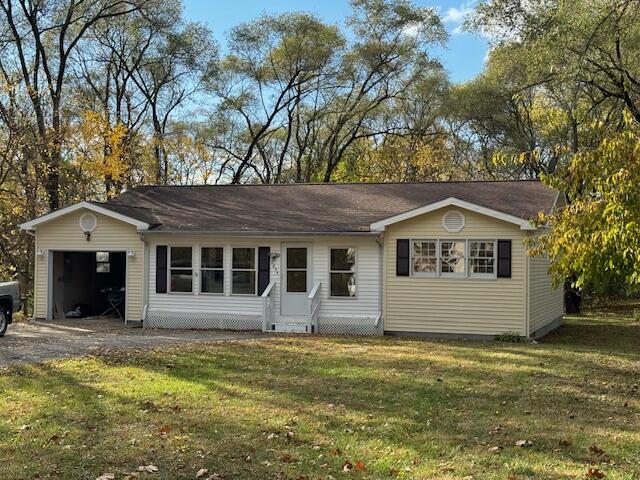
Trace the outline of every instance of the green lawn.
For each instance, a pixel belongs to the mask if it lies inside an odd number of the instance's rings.
[[[209,470],[199,478],[250,479],[355,479],[359,478],[454,479],[556,479],[573,478],[640,479],[640,325],[631,314],[617,312],[569,319],[566,326],[537,345],[501,343],[424,341],[389,338],[335,338],[287,337],[72,360],[0,370],[0,479],[93,479],[108,472],[119,478],[193,479],[201,468]],[[157,466],[156,473],[138,472],[140,466]],[[531,446],[515,446],[521,440],[533,442]]]

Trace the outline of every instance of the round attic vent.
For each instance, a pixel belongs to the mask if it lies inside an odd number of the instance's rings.
[[[89,233],[89,234],[95,230],[97,226],[97,219],[95,215],[91,213],[85,213],[81,215],[79,221],[80,227],[85,234]]]
[[[444,228],[447,232],[460,232],[463,228],[465,224],[465,217],[461,212],[453,210],[454,211],[449,211],[443,215],[442,220],[442,224]]]

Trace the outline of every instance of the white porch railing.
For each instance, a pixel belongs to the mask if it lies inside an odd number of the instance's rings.
[[[312,289],[308,296],[309,307],[308,326],[308,333],[318,332],[318,320],[320,305],[320,294],[321,281],[314,284]]]
[[[267,287],[261,295],[263,311],[263,325],[262,329],[264,332],[271,331],[273,327],[272,326],[275,321],[275,297],[273,294],[274,287],[275,285],[275,281],[271,281]]]

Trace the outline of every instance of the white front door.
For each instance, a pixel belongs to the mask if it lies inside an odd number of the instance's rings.
[[[311,286],[311,246],[307,244],[284,244],[282,250],[282,286],[281,315],[308,315],[308,296]]]

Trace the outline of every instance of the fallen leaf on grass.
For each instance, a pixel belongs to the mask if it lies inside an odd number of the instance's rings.
[[[594,444],[589,447],[589,452],[595,455],[602,455],[605,453],[603,449]]]
[[[357,461],[354,467],[356,471],[362,471],[366,469],[365,463],[361,461]]]
[[[605,477],[606,476],[604,472],[603,472],[597,468],[589,468],[586,474],[587,479],[588,478],[598,478],[600,479]]]
[[[563,439],[559,441],[559,445],[564,447],[568,447],[572,445],[572,442],[569,440]]]
[[[143,465],[138,467],[138,470],[142,472],[153,473],[158,472],[158,467],[152,464],[148,464],[150,465]]]
[[[515,446],[517,447],[524,448],[529,447],[533,445],[533,442],[529,440],[519,440],[515,442]]]
[[[494,453],[500,453],[503,447],[499,446],[495,446],[490,448],[489,447],[489,452]]]
[[[203,476],[208,473],[208,469],[204,468],[202,468],[196,473],[195,478],[197,479]]]
[[[115,475],[111,473],[105,473],[95,479],[98,480],[113,480],[115,479]]]
[[[164,425],[159,429],[159,433],[162,435],[166,435],[171,431],[171,427],[167,425]]]
[[[341,450],[338,448],[336,448],[332,450],[331,454],[335,456],[339,456],[341,454]]]
[[[345,460],[343,463],[342,467],[342,471],[344,472],[348,472],[352,470],[353,469],[353,465],[352,464],[349,460]]]

